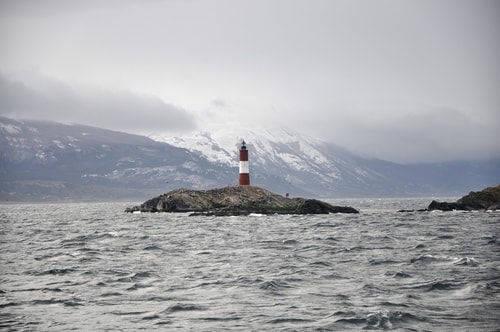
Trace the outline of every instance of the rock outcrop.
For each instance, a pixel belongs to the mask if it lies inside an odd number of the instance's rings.
[[[500,185],[494,187],[489,187],[481,191],[477,192],[471,192],[467,195],[461,198],[455,202],[442,202],[432,201],[426,210],[432,211],[433,210],[449,211],[456,210],[464,210],[468,211],[477,210],[495,210],[500,209]]]
[[[334,206],[325,202],[313,199],[295,198],[290,198],[279,195],[259,187],[251,186],[239,186],[235,187],[228,187],[209,190],[200,190],[178,189],[171,191],[149,200],[138,206],[126,209],[126,212],[192,212],[192,215],[212,215],[221,216],[248,215],[252,213],[263,214],[317,214],[340,213],[359,213],[359,211],[351,207],[343,206],[344,207]]]

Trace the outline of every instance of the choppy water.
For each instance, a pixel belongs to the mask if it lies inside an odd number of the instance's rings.
[[[169,330],[232,331],[357,331],[367,329],[414,331],[500,331],[500,212],[397,213],[400,208],[422,208],[429,204],[428,200],[353,200],[345,203],[362,210],[360,215],[214,217],[188,217],[183,214],[124,214],[123,209],[135,203],[15,205],[0,205],[0,329],[8,331],[66,331],[73,330],[106,331]]]

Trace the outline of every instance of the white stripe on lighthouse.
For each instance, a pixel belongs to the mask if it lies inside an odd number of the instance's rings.
[[[239,166],[239,172],[240,174],[245,173],[249,173],[249,162],[247,161],[240,161]]]

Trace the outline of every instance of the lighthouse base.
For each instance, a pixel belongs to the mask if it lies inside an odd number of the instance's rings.
[[[239,185],[242,186],[246,186],[250,185],[250,180],[249,173],[240,173],[239,176]]]

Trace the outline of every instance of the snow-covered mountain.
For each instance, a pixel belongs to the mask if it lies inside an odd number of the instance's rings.
[[[360,157],[332,144],[308,137],[290,129],[226,130],[207,132],[181,137],[174,137],[170,135],[156,135],[151,138],[87,126],[25,120],[21,121],[0,117],[0,200],[88,200],[145,199],[179,187],[202,189],[236,185],[238,180],[238,152],[242,140],[246,140],[249,151],[251,183],[281,194],[288,193],[292,196],[323,197],[361,197],[442,195],[461,196],[471,190],[477,190],[500,183],[500,160],[416,165],[401,165],[385,161]]]
[[[241,141],[246,141],[249,152],[251,184],[266,187],[281,193],[285,192],[295,195],[310,195],[328,197],[440,195],[444,193],[460,195],[463,191],[489,184],[494,179],[500,180],[500,171],[496,176],[494,170],[500,163],[479,163],[475,169],[470,169],[470,163],[456,163],[408,166],[380,160],[360,157],[336,145],[303,135],[294,130],[281,128],[244,130],[226,129],[210,132],[200,132],[191,136],[175,137],[164,135],[150,135],[152,139],[168,143],[203,155],[212,163],[234,167],[238,167],[238,152]],[[475,181],[470,181],[471,176],[475,177]]]
[[[247,143],[250,155],[251,180],[254,185],[273,187],[271,189],[300,194],[304,193],[330,196],[348,192],[354,194],[352,186],[368,185],[374,181],[387,181],[383,175],[359,162],[361,159],[340,148],[313,138],[305,136],[293,130],[281,128],[272,129],[236,130],[227,129],[214,132],[200,132],[191,136],[175,137],[160,135],[150,135],[151,138],[204,155],[211,162],[232,167],[238,167],[238,152],[240,145],[243,140]]]
[[[227,170],[209,162],[202,156],[184,149],[154,141],[146,137],[87,126],[27,120],[16,120],[0,117],[0,200],[105,200],[136,198],[145,199],[172,189],[181,187],[194,188],[209,188],[229,184],[230,174]]]

